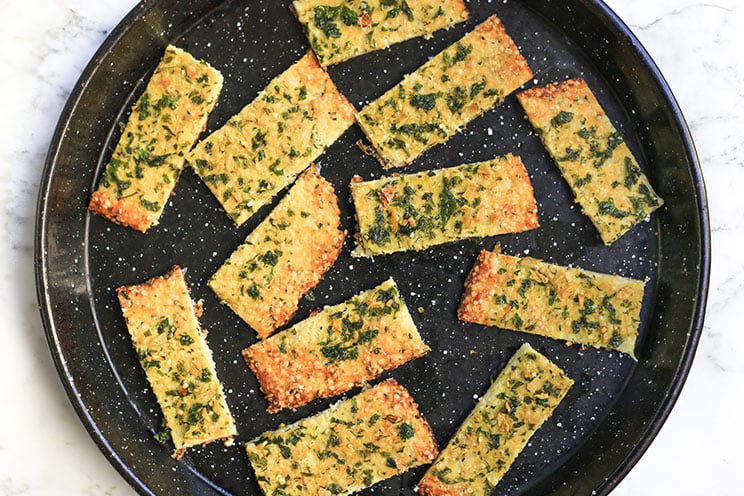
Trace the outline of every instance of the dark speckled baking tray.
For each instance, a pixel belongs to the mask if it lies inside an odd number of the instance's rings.
[[[540,228],[527,233],[455,243],[426,251],[359,260],[350,258],[351,239],[310,300],[304,298],[294,321],[304,318],[316,307],[337,303],[394,275],[432,353],[389,374],[411,390],[442,447],[489,384],[489,379],[525,340],[563,367],[577,383],[551,419],[539,430],[494,494],[584,495],[609,493],[644,452],[672,408],[689,369],[702,326],[709,270],[709,233],[704,186],[689,133],[669,89],[650,58],[624,24],[602,2],[585,0],[472,1],[468,2],[472,20],[427,39],[416,39],[329,69],[338,86],[358,108],[383,93],[388,87],[494,12],[500,16],[537,75],[531,85],[578,76],[586,78],[640,160],[653,185],[666,201],[664,209],[610,247],[603,246],[594,228],[572,203],[570,190],[548,158],[512,95],[503,106],[472,122],[464,133],[424,154],[407,172],[455,165],[511,152],[522,156],[532,179],[539,204]],[[141,2],[117,27],[86,68],[61,117],[46,164],[39,198],[36,253],[39,303],[52,354],[71,401],[96,443],[116,468],[141,494],[261,494],[240,444],[267,430],[320,411],[334,400],[318,401],[296,411],[269,415],[255,378],[243,364],[239,351],[257,340],[254,333],[212,294],[205,282],[269,210],[269,206],[237,230],[205,187],[190,170],[185,171],[159,225],[144,235],[87,214],[87,201],[118,138],[120,127],[168,43],[174,43],[217,66],[226,78],[220,104],[209,120],[209,131],[218,128],[275,76],[301,56],[309,47],[286,1],[198,1],[154,0]],[[464,281],[478,251],[500,243],[507,254],[527,254],[556,263],[648,279],[636,362],[626,356],[602,350],[584,350],[540,337],[461,323],[454,317]],[[203,300],[205,325],[240,433],[233,448],[216,444],[192,450],[180,461],[170,459],[171,448],[153,440],[162,418],[132,349],[113,289],[165,273],[175,262],[184,267],[195,298]],[[352,176],[379,177],[383,170],[355,146],[362,133],[354,126],[318,160],[323,175],[333,182],[341,201],[345,229],[355,231],[347,184]],[[380,484],[363,494],[410,494],[424,467]]]

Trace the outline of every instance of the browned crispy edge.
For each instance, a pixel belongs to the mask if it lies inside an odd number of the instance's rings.
[[[155,223],[151,223],[148,217],[144,212],[127,208],[121,201],[111,201],[105,191],[97,190],[92,194],[88,209],[91,213],[99,215],[115,223],[126,227],[130,227],[143,233]]]
[[[293,401],[283,402],[278,395],[281,385],[272,379],[271,371],[260,366],[260,361],[255,358],[255,347],[263,344],[258,343],[243,350],[241,354],[246,364],[258,379],[260,388],[268,402],[267,412],[276,413],[284,409],[295,409],[305,405],[317,399],[327,398],[339,395],[355,387],[361,386],[367,382],[375,379],[384,373],[395,369],[428,353],[430,349],[425,343],[420,353],[413,354],[409,357],[401,357],[384,370],[375,374],[371,373],[358,377],[351,386],[342,388],[329,388],[326,392],[319,394],[312,393],[302,389],[292,396]]]
[[[328,200],[326,208],[333,208],[332,214],[336,220],[335,225],[327,225],[332,238],[332,244],[328,246],[324,249],[322,254],[317,260],[317,279],[314,281],[301,281],[299,292],[302,296],[320,283],[324,276],[328,271],[334,265],[340,254],[347,234],[345,230],[341,229],[341,214],[338,202],[338,198],[334,186],[319,173],[312,163],[304,174],[316,176],[318,182],[315,191]],[[272,334],[280,327],[284,325],[293,317],[297,310],[297,306],[295,303],[295,308],[289,313],[285,315],[279,315],[272,330],[268,334],[257,331],[261,338],[265,338]]]
[[[350,128],[354,123],[357,112],[356,108],[340,90],[326,70],[319,62],[314,52],[310,49],[307,53],[310,57],[310,69],[322,71],[323,77],[323,81],[331,87],[329,94],[333,94],[337,104],[336,109],[341,118],[349,122],[346,129]]]
[[[551,100],[557,96],[563,94],[570,98],[576,98],[579,96],[584,96],[589,89],[587,84],[584,79],[577,78],[561,81],[551,82],[544,86],[527,89],[518,93],[516,97],[520,100],[523,98],[531,98]]]
[[[132,285],[124,285],[116,288],[117,297],[122,301],[122,293],[133,294],[141,293],[143,288],[151,288],[160,281],[164,281],[173,277],[183,277],[188,297],[192,304],[195,315],[198,319],[202,316],[203,308],[199,302],[195,302],[191,296],[191,289],[184,277],[185,270],[175,263],[166,275],[156,276],[140,284]],[[210,441],[207,443],[202,443],[201,447],[217,440],[223,442],[225,446],[230,446],[233,441],[233,436],[227,436],[227,437]],[[179,460],[188,449],[184,447],[173,451],[172,458]],[[201,330],[202,335],[206,337],[207,333],[206,329],[202,327],[201,321],[198,328]],[[128,297],[124,300],[128,301],[132,298]]]
[[[482,313],[475,310],[480,307],[483,301],[488,299],[488,294],[493,284],[488,282],[491,278],[490,273],[489,258],[492,254],[486,250],[481,250],[477,257],[476,261],[468,275],[465,282],[465,290],[457,311],[457,317],[463,321],[482,324],[485,324]]]
[[[420,460],[424,463],[432,463],[440,453],[431,427],[426,419],[421,413],[418,405],[407,389],[399,383],[393,377],[379,383],[377,387],[384,386],[391,388],[393,394],[398,396],[397,402],[402,403],[405,410],[411,412],[416,419],[424,429],[421,439],[425,444],[419,452]],[[418,436],[419,429],[416,429],[416,436]]]

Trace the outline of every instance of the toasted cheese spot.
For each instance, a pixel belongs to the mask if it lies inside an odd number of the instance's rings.
[[[142,284],[117,288],[117,293],[125,321],[140,362],[165,418],[165,423],[175,447],[173,458],[180,458],[187,448],[221,440],[227,445],[232,444],[232,437],[237,434],[235,425],[224,396],[223,387],[217,377],[211,352],[205,340],[206,332],[201,329],[198,320],[201,309],[192,301],[182,270],[175,265],[167,275],[154,278]]]
[[[196,60],[188,53],[173,46],[168,46],[162,59],[131,112],[120,139],[91,198],[87,209],[116,223],[144,232],[157,223],[184,167],[184,157],[205,127],[208,115],[216,104],[223,82],[223,76],[205,62]]]
[[[286,187],[353,124],[355,109],[338,90],[328,75],[319,65],[314,55],[310,52],[271,82],[254,101],[246,106],[223,126],[198,144],[187,158],[189,164],[207,185],[230,217],[237,225],[241,225],[261,207],[269,203],[276,194]]]
[[[483,250],[480,254],[465,283],[465,292],[458,310],[458,317],[465,321],[535,334],[587,346],[616,350],[633,356],[638,332],[645,282],[624,277],[549,264],[530,257],[519,258]]]
[[[208,283],[218,297],[264,338],[286,323],[296,312],[300,298],[316,285],[335,262],[341,250],[346,233],[340,229],[340,212],[333,185],[321,177],[314,167],[310,167],[301,177],[263,222],[255,229],[211,278]]]
[[[389,279],[376,288],[363,292],[343,303],[328,307],[307,319],[244,350],[243,357],[258,379],[269,402],[268,410],[272,413],[284,408],[297,408],[317,398],[329,397],[343,393],[430,351],[421,338],[393,279]]]
[[[347,60],[362,54],[382,49],[399,42],[420,36],[427,36],[438,30],[450,27],[468,18],[468,12],[462,0],[295,0],[292,4],[292,9],[300,22],[321,65],[326,66]]]
[[[525,343],[518,350],[509,361],[426,473],[415,489],[420,495],[429,496],[459,495],[478,496],[489,496],[539,427],[550,417],[574,382],[560,368]]]
[[[358,256],[370,256],[409,250],[420,250],[439,244],[470,238],[525,231],[538,227],[537,206],[529,176],[520,158],[511,154],[494,160],[408,175],[401,175],[364,182],[359,179],[353,181],[350,187],[358,224],[357,247],[351,255]]]
[[[445,142],[463,129],[472,120],[503,102],[504,98],[532,78],[532,72],[514,42],[507,34],[499,18],[493,15],[461,39],[434,57],[386,93],[363,109],[357,116],[357,121],[374,148],[384,168],[406,166],[431,147]]]
[[[584,80],[574,79],[520,92],[517,97],[546,148],[573,191],[576,201],[598,230],[604,244],[610,245],[657,209],[663,205],[663,200],[657,196],[622,136],[616,129]]]
[[[393,379],[389,379],[347,400],[338,403],[318,414],[274,431],[266,433],[246,444],[246,451],[260,487],[265,495],[287,494],[328,495],[347,495],[370,487],[376,483],[433,460],[438,452],[431,430],[408,391]]]

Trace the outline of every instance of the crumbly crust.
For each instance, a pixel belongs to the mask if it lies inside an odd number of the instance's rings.
[[[375,378],[383,373],[429,352],[430,348],[423,342],[393,280],[389,279],[375,288],[364,292],[343,303],[328,307],[290,328],[251,346],[243,351],[244,360],[257,377],[269,403],[268,412],[273,413],[286,408],[297,408],[315,399],[338,395]]]
[[[518,350],[500,373],[429,469],[415,489],[420,494],[426,496],[489,496],[537,430],[548,419],[567,393],[573,382],[559,367],[525,343]]]
[[[576,201],[595,226],[605,244],[610,245],[657,209],[663,205],[663,200],[656,194],[622,136],[613,125],[593,93],[583,79],[573,79],[523,91],[517,97],[548,151],[573,191]]]
[[[549,264],[530,257],[520,258],[483,250],[480,254],[465,283],[465,291],[458,310],[458,317],[465,321],[540,335],[582,345],[616,350],[633,356],[639,325],[645,282],[624,277]]]
[[[386,93],[363,109],[357,116],[358,123],[376,150],[384,168],[406,166],[431,147],[445,142],[463,129],[471,121],[485,112],[501,104],[508,95],[532,78],[533,74],[515,43],[508,35],[500,19],[494,14],[458,41],[435,56]]]
[[[186,52],[173,46],[167,46],[163,58],[134,107],[110,160],[106,167],[97,189],[92,195],[88,208],[92,212],[119,224],[144,232],[157,223],[179,177],[184,165],[184,154],[191,148],[206,125],[208,115],[216,104],[223,82],[223,75],[203,61],[198,61]]]
[[[169,273],[137,285],[118,287],[117,293],[124,317],[136,352],[165,418],[165,422],[175,446],[174,458],[179,458],[189,447],[206,444],[216,440],[223,440],[227,446],[232,443],[232,437],[237,434],[235,425],[224,396],[223,387],[217,377],[212,354],[205,340],[206,332],[201,329],[197,318],[202,309],[192,301],[181,267],[174,266]]]
[[[249,235],[210,279],[208,284],[225,303],[264,338],[289,321],[297,310],[300,298],[319,283],[322,277],[335,262],[342,248],[346,232],[340,229],[340,211],[333,185],[324,179],[314,167],[309,167],[270,214]]]
[[[321,68],[312,52],[308,53],[269,83],[253,102],[247,105],[222,127],[200,142],[187,157],[187,162],[207,185],[233,221],[238,225],[243,224],[261,207],[269,203],[276,194],[286,187],[345,132],[354,122],[355,109],[339,91],[325,70]]]
[[[358,223],[357,246],[352,256],[371,256],[409,250],[421,250],[433,246],[463,239],[526,231],[538,227],[537,205],[527,170],[519,157],[511,154],[488,161],[463,165],[451,168],[406,175],[398,175],[365,182],[355,177],[350,186]]]
[[[408,391],[393,379],[389,379],[349,399],[338,403],[318,414],[272,432],[268,432],[246,444],[246,451],[256,474],[259,485],[265,495],[277,494],[275,489],[280,488],[288,494],[329,495],[349,495],[422,464],[431,462],[439,452],[429,425],[419,412],[418,407]]]

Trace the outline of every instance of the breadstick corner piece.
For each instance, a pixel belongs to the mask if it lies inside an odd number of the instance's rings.
[[[307,53],[270,82],[262,92],[223,126],[198,143],[187,157],[187,161],[208,187],[236,225],[241,225],[263,206],[271,202],[273,197],[288,186],[339,138],[353,124],[356,111],[352,104],[342,95],[326,71],[321,67],[312,51]]]
[[[243,351],[244,360],[260,381],[261,388],[269,402],[268,412],[273,413],[285,408],[295,409],[315,399],[335,396],[376,378],[384,372],[398,367],[429,352],[430,348],[423,342],[392,277],[375,288],[363,292],[342,303],[328,307],[287,329],[253,345]]]
[[[310,166],[298,179],[281,201],[234,252],[209,280],[208,284],[218,297],[256,331],[261,338],[266,338],[289,321],[297,310],[301,297],[318,284],[325,273],[333,266],[341,251],[346,234],[340,227],[340,210],[333,185],[322,177],[314,166]]]

